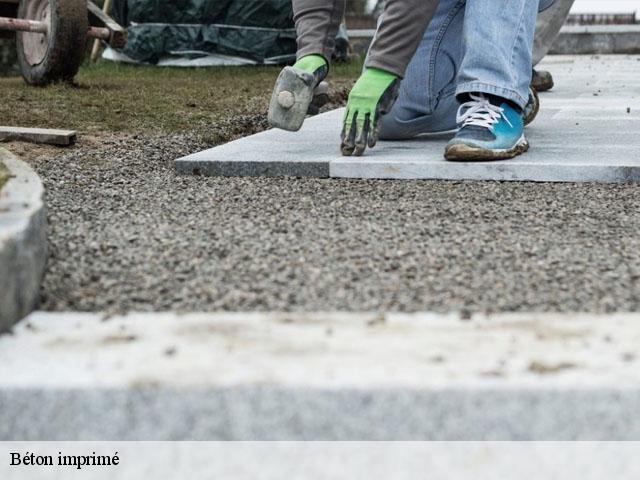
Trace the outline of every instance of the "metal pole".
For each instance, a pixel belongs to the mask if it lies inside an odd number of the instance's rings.
[[[20,31],[36,33],[47,34],[49,30],[49,26],[48,22],[29,20],[4,17],[0,17],[0,30]],[[97,39],[95,41],[104,40],[109,40],[111,36],[111,32],[108,28],[98,27],[89,27],[87,34],[88,37]]]
[[[5,17],[0,17],[0,29],[7,30],[31,32],[44,34],[48,33],[48,22],[11,18]]]
[[[94,41],[99,42],[99,40],[110,40],[111,33],[108,28],[94,27],[89,27],[87,34],[88,37],[97,39]]]

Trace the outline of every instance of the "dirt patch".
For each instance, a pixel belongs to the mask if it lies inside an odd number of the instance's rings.
[[[0,78],[0,85],[6,101],[0,105],[0,112],[6,124],[20,126],[76,129],[79,133],[76,145],[68,147],[59,147],[15,141],[6,144],[13,153],[35,165],[56,157],[102,148],[106,145],[120,145],[124,142],[148,138],[151,142],[162,136],[179,134],[189,138],[193,149],[211,147],[266,130],[269,126],[267,120],[268,102],[278,71],[277,67],[233,67],[210,69],[165,69],[104,64],[81,69],[75,86],[62,84],[36,89],[26,86],[21,78]],[[350,88],[360,72],[361,63],[356,62],[346,65],[338,65],[331,71],[329,101],[320,111],[325,112],[345,105]],[[90,155],[93,161],[99,161],[95,155]]]
[[[528,368],[530,372],[532,372],[541,375],[555,374],[563,371],[578,368],[576,364],[566,362],[554,364],[550,364],[538,361],[532,361]]]
[[[224,143],[261,132],[269,128],[266,111],[260,114],[239,115],[223,119],[211,125],[210,129],[203,135],[203,139],[207,144],[216,145]]]
[[[167,133],[195,132],[216,137],[218,123],[224,124],[236,116],[246,121],[256,116],[266,115],[269,99],[280,67],[238,67],[187,69],[167,69],[102,63],[82,68],[76,79],[77,85],[59,84],[41,88],[28,87],[20,77],[0,78],[0,90],[4,93],[0,111],[4,124],[30,127],[77,129],[81,137],[111,132],[148,133],[162,132]],[[349,64],[334,65],[330,77],[330,108],[341,105],[346,98],[345,93],[359,75],[362,64],[356,61]],[[260,119],[257,126],[264,125],[264,121]]]
[[[9,178],[9,172],[2,162],[0,162],[0,189],[1,189]]]
[[[123,344],[130,343],[136,341],[138,337],[135,335],[112,335],[104,338],[101,343],[104,345]]]
[[[74,148],[73,146],[69,147],[58,147],[49,145],[18,141],[9,141],[4,144],[4,147],[11,151],[15,155],[24,160],[32,160],[36,162],[46,158],[51,158],[63,154],[70,149]],[[83,145],[85,148],[89,145]]]

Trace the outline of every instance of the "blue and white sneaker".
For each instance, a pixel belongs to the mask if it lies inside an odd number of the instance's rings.
[[[525,137],[523,113],[518,111],[507,102],[503,101],[498,105],[492,104],[489,98],[481,94],[470,94],[471,100],[461,105],[458,112],[457,121],[460,129],[455,136],[447,145],[445,151],[445,159],[452,161],[485,161],[509,159],[526,152],[529,148],[529,144]]]

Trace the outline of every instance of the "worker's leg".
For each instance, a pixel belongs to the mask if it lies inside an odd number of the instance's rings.
[[[534,43],[533,62],[534,67],[545,57],[551,48],[567,18],[575,0],[556,0],[553,5],[538,16],[537,25]],[[553,78],[550,72],[533,69],[532,87],[538,91],[546,91],[554,87],[554,83]]]
[[[535,27],[538,10],[538,2],[530,0],[467,0],[463,33],[464,55],[458,77],[458,86],[456,92],[458,96],[480,93],[498,96],[512,102],[522,109],[526,106],[529,98],[529,87],[531,79],[532,51]]]
[[[534,44],[533,65],[537,65],[547,54],[552,46],[567,18],[575,0],[556,0],[552,6],[539,14],[537,22]]]
[[[456,77],[464,53],[461,40],[463,27],[465,0],[441,0],[435,15],[406,71],[406,75],[402,83],[399,97],[392,110],[382,118],[381,139],[396,140],[410,138],[420,134],[451,130],[456,128],[456,114],[459,104],[455,97]]]
[[[465,12],[463,40],[465,51],[458,77],[457,96],[462,103],[457,117],[459,129],[454,139],[449,142],[445,151],[445,158],[458,161],[479,160],[495,160],[511,158],[528,150],[529,146],[524,132],[525,108],[530,100],[530,86],[532,74],[532,49],[539,2],[530,0],[468,0]]]

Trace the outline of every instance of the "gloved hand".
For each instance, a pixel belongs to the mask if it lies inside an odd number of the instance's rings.
[[[380,127],[380,117],[390,111],[398,96],[400,85],[400,79],[394,75],[383,70],[375,68],[366,68],[354,86],[349,96],[344,121],[341,137],[342,141],[341,148],[343,156],[359,156],[363,154],[367,145],[371,148],[375,145],[378,139]]]
[[[329,66],[327,61],[320,55],[311,54],[301,58],[291,67],[285,67],[280,73],[276,81],[269,105],[268,121],[271,126],[290,131],[298,131],[302,126],[308,111],[321,103],[322,98],[316,98],[316,90],[327,75]],[[324,89],[320,88],[318,92],[318,97],[322,94]],[[327,93],[325,86],[323,93]]]
[[[323,80],[327,73],[328,69],[328,64],[324,57],[315,54],[311,54],[303,57],[298,60],[292,67],[298,68],[307,72],[319,76],[318,81]]]
[[[314,75],[315,79],[313,97],[311,102],[307,110],[307,115],[317,115],[322,107],[329,101],[329,87],[328,83],[324,81],[328,73],[329,66],[326,60],[322,56],[315,54],[311,54],[301,58],[292,66],[305,71]]]

